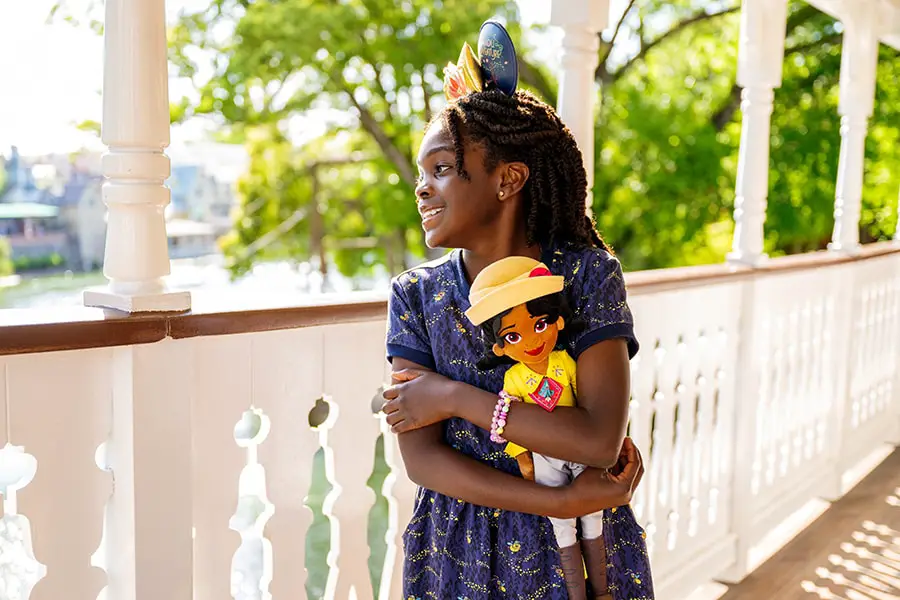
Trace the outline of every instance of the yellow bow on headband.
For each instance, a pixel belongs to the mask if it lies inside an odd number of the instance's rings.
[[[478,58],[468,43],[464,43],[457,64],[448,63],[444,70],[444,94],[448,101],[453,101],[470,93],[482,91],[483,85],[480,66]]]

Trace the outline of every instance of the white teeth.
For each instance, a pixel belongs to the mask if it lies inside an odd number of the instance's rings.
[[[442,212],[443,212],[444,208],[442,207],[430,209],[422,213],[422,218],[427,219],[433,217]]]

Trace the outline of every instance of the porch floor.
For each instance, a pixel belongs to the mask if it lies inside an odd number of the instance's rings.
[[[808,600],[815,598],[842,600],[900,600],[900,447],[843,498],[833,504],[810,526],[739,584],[731,587],[721,600]]]

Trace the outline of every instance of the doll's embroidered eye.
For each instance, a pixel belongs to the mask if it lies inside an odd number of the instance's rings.
[[[514,333],[509,333],[504,336],[504,340],[508,343],[513,345],[519,343],[522,339],[520,334],[513,332]]]
[[[538,320],[535,324],[534,329],[536,333],[542,333],[547,329],[548,325],[547,320],[542,318]]]

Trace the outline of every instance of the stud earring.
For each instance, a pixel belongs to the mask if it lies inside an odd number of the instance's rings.
[[[505,192],[501,190],[498,195],[499,198],[503,198],[505,194]]]

